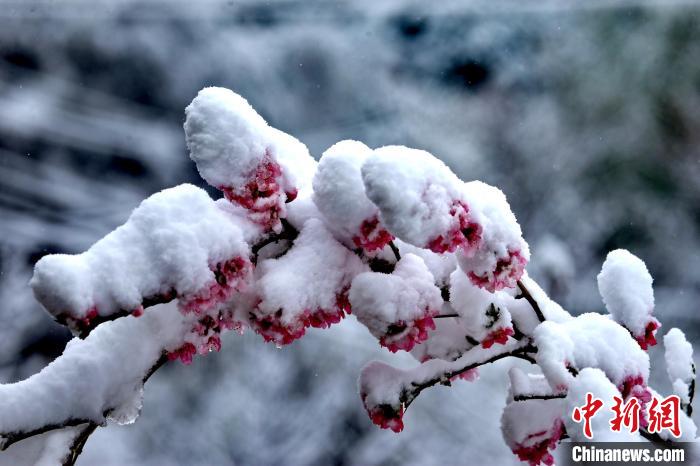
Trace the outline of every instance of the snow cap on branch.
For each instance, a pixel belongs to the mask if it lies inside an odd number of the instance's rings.
[[[391,233],[407,243],[439,253],[455,252],[464,271],[475,284],[492,292],[505,288],[512,288],[521,276],[529,259],[529,250],[516,220],[502,192],[498,189],[480,182],[462,183],[445,164],[425,151],[398,146],[387,146],[376,150],[361,168],[367,196],[380,208],[380,217]]]
[[[372,422],[384,429],[390,429],[397,433],[403,430],[403,416],[405,408],[400,399],[403,391],[403,384],[404,371],[379,361],[372,361],[363,367],[358,380],[358,388],[362,402]]]
[[[679,396],[682,403],[686,404],[690,402],[690,386],[695,377],[692,346],[687,340],[683,332],[676,328],[672,328],[664,337],[665,358],[667,373],[673,388],[673,392]]]
[[[362,167],[362,176],[368,197],[380,208],[382,220],[393,234],[408,243],[421,248],[427,248],[439,253],[454,251],[457,247],[474,248],[480,240],[480,226],[470,222],[469,208],[461,197],[460,188],[461,182],[444,163],[425,151],[401,146],[387,146],[375,150],[374,155],[367,160]]]
[[[279,219],[286,215],[285,202],[291,202],[297,195],[299,190],[307,188],[315,167],[315,161],[311,158],[305,145],[293,137],[269,126],[244,98],[225,88],[210,87],[202,89],[186,109],[186,120],[184,125],[190,157],[197,165],[200,175],[211,185],[223,191],[227,199],[248,209],[250,218],[269,229],[280,230]]]
[[[421,258],[412,254],[406,254],[397,264],[393,274],[370,272],[359,274],[353,281],[349,296],[353,311],[360,322],[364,324],[375,337],[379,339],[380,344],[393,352],[400,350],[410,351],[416,343],[420,343],[428,338],[427,331],[435,328],[433,317],[439,313],[443,302],[440,291],[434,284],[434,278]]]
[[[649,374],[649,357],[630,336],[626,329],[607,317],[593,313],[587,313],[560,323],[545,321],[534,330],[535,344],[538,348],[535,359],[552,387],[558,391],[564,391],[575,380],[569,369],[580,370],[587,367],[599,368],[626,395],[630,393],[636,385],[645,385]]]
[[[384,248],[393,238],[380,222],[378,208],[367,198],[360,170],[363,164],[372,154],[372,150],[361,142],[350,140],[345,140],[337,143],[325,151],[320,160],[313,182],[313,199],[322,214],[327,226],[343,243],[352,248],[359,248],[370,253]]]
[[[85,252],[75,255],[58,254],[46,256],[37,262],[31,284],[36,297],[50,313],[77,332],[91,327],[90,321],[100,316],[107,317],[118,312],[142,313],[144,301],[161,302],[178,297],[183,310],[202,312],[229,298],[233,292],[245,284],[250,271],[249,250],[242,227],[248,222],[210,199],[206,192],[192,185],[185,184],[156,193],[145,200],[133,212],[127,222],[100,240]]]
[[[616,321],[625,327],[628,328],[643,349],[656,344],[655,333],[659,326],[659,322],[651,315],[654,309],[654,295],[652,285],[653,280],[643,261],[626,250],[618,249],[609,253],[597,278],[599,291],[607,309]]]
[[[283,257],[262,261],[256,270],[258,303],[251,314],[251,325],[267,341],[273,341],[277,344],[287,344],[304,335],[305,329],[309,326],[324,328],[341,320],[350,309],[347,294],[352,278],[368,269],[357,256],[336,241],[319,219],[308,219],[291,248]]]
[[[479,181],[462,183],[463,198],[467,200],[472,212],[473,220],[481,226],[481,240],[475,249],[459,249],[456,253],[460,267],[469,277],[473,283],[491,292],[507,288],[514,288],[521,277],[530,258],[528,243],[523,239],[521,229],[502,191],[497,188]]]
[[[0,445],[8,434],[19,435],[52,426],[58,427],[79,421],[103,424],[107,418],[120,423],[132,423],[138,415],[141,407],[143,381],[165,351],[177,347],[188,330],[190,316],[184,316],[172,305],[158,305],[139,319],[130,316],[100,325],[84,340],[76,338],[70,341],[61,356],[37,374],[17,383],[0,385]]]

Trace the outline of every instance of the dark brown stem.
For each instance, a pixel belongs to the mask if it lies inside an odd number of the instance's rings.
[[[447,372],[421,383],[412,382],[410,390],[405,390],[401,397],[401,402],[404,403],[404,409],[407,409],[414,399],[424,390],[435,385],[443,383],[469,370],[509,357],[518,357],[525,354],[537,352],[537,348],[531,343],[508,352],[497,354],[483,361],[467,365],[459,369],[453,371]]]
[[[455,313],[451,313],[453,314],[444,314],[433,316],[434,319],[445,318],[452,318],[459,317],[459,315]]]
[[[395,257],[397,262],[401,260],[401,256],[398,248],[393,241],[390,241],[388,244],[392,251]]]
[[[273,233],[251,247],[252,256],[251,260],[253,264],[257,264],[259,253],[265,246],[285,240],[293,241],[299,235],[299,231],[286,220],[281,218],[282,230],[280,233]]]
[[[62,466],[73,466],[82,452],[83,448],[89,437],[96,429],[98,426],[96,423],[90,422],[81,430],[74,440],[67,454],[62,463]]]
[[[513,397],[514,402],[515,401],[538,400],[561,399],[566,398],[566,393],[561,394],[557,394],[539,395],[532,394],[528,395],[517,395]]]
[[[522,294],[519,297],[526,299],[531,306],[540,322],[544,322],[546,320],[538,304],[529,291],[522,282],[522,281],[518,279],[517,284]]]

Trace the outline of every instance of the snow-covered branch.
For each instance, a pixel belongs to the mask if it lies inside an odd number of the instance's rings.
[[[517,456],[531,464],[552,464],[551,450],[566,436],[580,438],[570,414],[590,390],[609,400],[618,399],[653,405],[661,397],[648,386],[650,361],[645,349],[655,344],[660,322],[655,318],[652,279],[643,261],[624,249],[609,253],[597,282],[608,313],[589,313],[574,317],[551,299],[525,271],[531,250],[502,191],[479,181],[462,182],[444,163],[425,151],[395,145],[373,149],[357,141],[342,141],[329,148],[316,163],[302,142],[268,125],[243,98],[224,88],[205,88],[187,108],[184,129],[190,155],[203,179],[221,191],[223,197],[213,201],[203,189],[185,184],[158,192],[142,202],[122,225],[79,255],[49,255],[38,261],[31,284],[35,295],[50,314],[80,337],[71,341],[62,355],[38,374],[14,384],[0,385],[0,448],[5,448],[27,437],[40,437],[53,429],[66,464],[73,463],[93,429],[111,420],[121,423],[133,422],[139,413],[144,382],[168,359],[190,364],[194,356],[220,350],[222,332],[249,328],[280,347],[303,337],[308,327],[327,328],[351,314],[390,352],[408,351],[420,364],[405,371],[375,360],[364,367],[359,380],[360,397],[373,423],[401,432],[404,411],[424,389],[459,379],[476,381],[479,366],[512,356],[530,362],[533,373],[511,370],[508,402],[502,416],[503,438]],[[668,376],[683,406],[682,435],[657,434],[663,441],[696,437],[691,415],[695,378],[691,347],[680,330],[672,329],[664,338]],[[597,439],[606,438],[607,422],[594,425]]]

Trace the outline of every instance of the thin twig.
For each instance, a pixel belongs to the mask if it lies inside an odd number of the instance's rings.
[[[395,257],[397,262],[401,260],[401,256],[398,248],[393,241],[390,241],[388,244],[394,254]]]
[[[514,396],[513,399],[514,401],[539,400],[561,399],[566,398],[567,394],[565,393],[558,394],[549,394],[545,395],[529,394],[527,395],[523,394]]]
[[[62,466],[73,466],[82,452],[83,448],[91,434],[95,431],[98,426],[95,422],[90,422],[84,427],[74,440],[67,454],[62,463]]]
[[[406,410],[413,400],[425,389],[444,382],[472,369],[494,362],[498,360],[513,356],[517,357],[524,354],[537,352],[537,348],[530,342],[511,351],[502,353],[498,353],[485,360],[467,365],[459,369],[441,374],[426,381],[418,383],[412,382],[412,386],[410,390],[405,390],[401,396],[401,400]]]
[[[546,320],[538,304],[529,291],[525,286],[521,280],[517,280],[517,284],[521,292],[521,297],[527,300],[531,306],[538,318],[540,322],[544,322]]]

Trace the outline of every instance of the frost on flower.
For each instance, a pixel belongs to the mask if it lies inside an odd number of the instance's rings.
[[[186,110],[185,132],[191,159],[196,163],[200,175],[211,185],[221,190],[227,199],[247,209],[252,220],[270,230],[279,230],[280,219],[286,216],[285,203],[294,201],[300,189],[307,187],[316,164],[309,154],[306,146],[291,136],[269,126],[244,98],[227,89],[214,87],[202,89]]]
[[[655,334],[660,325],[652,315],[654,308],[654,297],[652,285],[653,280],[643,261],[626,250],[619,249],[609,253],[597,278],[599,291],[608,310],[615,320],[629,330],[643,349],[656,344]]]
[[[323,153],[313,180],[313,199],[324,219],[327,226],[343,243],[352,248],[357,248],[369,253],[382,249],[394,238],[384,227],[379,218],[379,210],[366,196],[360,170],[363,164],[372,154],[372,150],[360,142],[351,140],[346,140],[337,143]]]
[[[622,428],[619,432],[611,430],[610,423],[614,416],[614,412],[609,408],[615,405],[613,397],[622,397],[619,391],[602,370],[595,368],[584,368],[571,383],[565,401],[564,420],[567,433],[573,442],[627,442],[642,441],[638,433],[631,433],[628,429]],[[590,420],[592,439],[587,438],[584,434],[583,422],[576,422],[572,417],[575,408],[579,408],[586,405],[586,396],[588,392],[602,401],[603,405]]]
[[[397,433],[403,430],[403,423],[404,405],[401,401],[403,389],[402,380],[403,372],[387,364],[378,361],[374,361],[367,364],[362,370],[358,382],[358,387],[361,399],[368,414],[373,423],[384,429],[390,429]]]
[[[349,296],[354,314],[384,346],[393,352],[400,350],[410,351],[416,344],[428,339],[428,331],[435,328],[433,317],[439,313],[443,302],[440,290],[433,284],[433,277],[420,257],[408,253],[397,264],[393,274],[370,272],[359,274],[353,281]]]
[[[250,316],[251,326],[267,341],[272,341],[280,345],[287,344],[304,335],[306,328],[310,326],[324,328],[341,320],[350,309],[347,295],[352,279],[367,268],[359,258],[335,240],[331,234],[318,219],[310,219],[305,224],[293,246],[286,254],[279,258],[268,259],[260,263],[256,271],[258,302]]]
[[[75,255],[58,254],[46,256],[37,262],[31,283],[36,297],[53,316],[77,332],[87,329],[93,320],[120,312],[141,314],[147,304],[179,298],[182,311],[202,313],[226,300],[245,283],[250,273],[249,248],[245,241],[244,220],[210,199],[206,192],[191,185],[184,184],[152,195],[133,211],[126,223],[100,240],[85,252]]]
[[[538,351],[535,358],[550,384],[555,390],[562,391],[569,387],[574,379],[572,372],[588,367],[600,368],[626,397],[638,386],[645,387],[648,379],[649,371],[649,356],[635,342],[625,328],[605,316],[593,313],[587,313],[561,323],[547,321],[539,325],[534,332],[534,338]]]
[[[510,314],[504,304],[504,299],[501,295],[503,292],[491,293],[473,284],[461,270],[457,270],[450,276],[450,303],[455,312],[460,316],[460,320],[464,325],[467,335],[480,342],[484,348],[488,348],[495,344],[505,344],[514,333]]]
[[[682,331],[676,328],[672,328],[664,337],[665,359],[668,377],[672,385],[674,393],[679,396],[683,404],[688,404],[690,401],[690,390],[695,378],[695,368],[693,360],[693,349],[690,343],[686,339]]]
[[[564,403],[562,399],[530,399],[526,400],[509,402],[505,407],[501,418],[501,426],[503,437],[507,445],[521,461],[526,461],[531,466],[543,464],[549,466],[554,466],[554,459],[550,452],[555,449],[564,432],[562,419]]]

